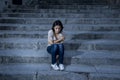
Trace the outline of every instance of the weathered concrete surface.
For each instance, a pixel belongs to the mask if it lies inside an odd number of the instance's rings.
[[[120,18],[120,12],[119,7],[115,7],[100,5],[69,5],[71,6],[65,5],[56,5],[52,6],[50,5],[48,6],[54,9],[37,9],[41,6],[37,6],[35,10],[30,8],[23,9],[22,6],[18,10],[18,6],[17,8],[12,8],[9,10],[2,13],[0,13],[0,64],[0,80],[120,80],[119,73],[120,75],[120,58],[119,54],[120,48],[120,36],[119,38],[120,32]],[[50,67],[50,63],[51,59],[49,54],[46,52],[47,42],[47,31],[52,28],[51,27],[54,20],[57,20],[55,19],[60,19],[63,23],[65,28],[64,29],[66,32],[65,51],[65,71],[53,71]],[[61,7],[65,9],[63,9],[59,8]],[[47,7],[42,6],[45,8]]]
[[[17,80],[15,79],[19,80],[23,79],[24,80],[87,80],[87,75],[83,74],[71,73],[72,72],[60,71],[55,71],[51,70],[50,65],[48,64],[8,64],[4,65],[6,64],[1,64],[0,67],[0,79],[3,80]]]
[[[24,64],[26,63],[22,64],[18,64],[17,63],[13,64],[1,64],[0,67],[0,80],[17,80],[15,79],[19,80],[23,79],[24,80],[29,80],[27,79],[32,80],[119,80],[120,78],[119,73],[120,75],[120,70],[119,66],[106,65],[98,66],[79,65],[67,65],[65,66],[65,70],[63,71],[55,71],[50,68],[50,64]]]
[[[97,73],[91,73],[89,76],[89,80],[120,80],[120,74],[109,74]]]
[[[82,53],[83,54],[77,55],[72,57],[71,63],[74,64],[80,64],[95,65],[102,65],[100,64],[105,65],[120,65],[120,52],[115,51],[111,52],[113,51],[86,51]]]

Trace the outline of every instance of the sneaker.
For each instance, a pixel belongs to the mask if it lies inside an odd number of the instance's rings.
[[[57,64],[51,64],[51,67],[55,70],[59,70],[59,66],[58,68]]]
[[[60,70],[64,70],[64,65],[63,64],[59,64],[59,66]]]

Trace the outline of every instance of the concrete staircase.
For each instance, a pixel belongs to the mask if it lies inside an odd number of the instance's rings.
[[[12,8],[6,11],[3,11],[0,15],[0,71],[0,80],[119,80],[120,78],[120,22],[120,8],[118,7],[111,7],[103,5],[75,5],[77,6],[69,5],[60,5],[64,6],[62,8],[58,5],[54,5],[54,6],[49,7],[49,9],[43,9],[21,8],[15,9],[17,8]],[[49,29],[51,29],[52,24],[56,19],[60,19],[64,25],[64,29],[66,37],[65,44],[64,42],[65,48],[65,71],[53,71],[50,67],[51,59],[50,55],[46,52],[47,42],[47,33]]]

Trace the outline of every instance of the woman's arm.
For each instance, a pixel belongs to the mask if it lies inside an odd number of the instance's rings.
[[[63,41],[64,41],[65,37],[63,36],[60,38],[62,39],[54,40],[54,43],[59,43]]]
[[[56,40],[53,40],[53,34],[50,30],[48,33],[48,43],[50,44],[59,43],[63,41],[64,41],[65,37],[62,35],[61,34],[61,38]]]
[[[58,40],[53,40],[55,41],[49,40],[48,43],[50,44],[59,43],[64,40],[60,39]]]
[[[48,40],[49,45],[50,44],[59,43],[63,41],[64,41],[65,37],[63,37],[60,39],[52,41],[54,40]]]
[[[53,34],[52,30],[49,30],[48,33],[48,44],[53,44],[54,43],[53,38]]]
[[[49,45],[50,44],[53,44],[55,42],[52,40],[48,40]]]

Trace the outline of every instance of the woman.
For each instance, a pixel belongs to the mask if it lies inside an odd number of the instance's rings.
[[[64,47],[63,42],[65,38],[62,33],[63,27],[63,25],[60,20],[56,20],[53,24],[52,29],[48,31],[48,45],[47,49],[48,53],[50,53],[52,57],[52,62],[51,67],[55,70],[64,70],[63,60],[64,54]],[[57,60],[58,59],[56,59],[59,54],[58,62]]]

